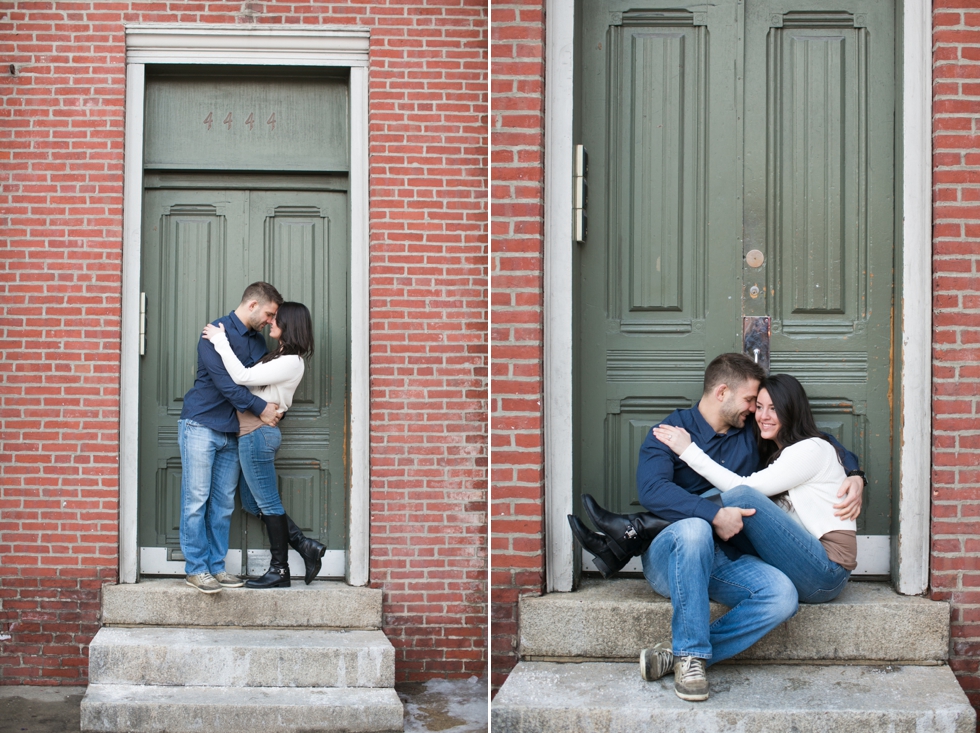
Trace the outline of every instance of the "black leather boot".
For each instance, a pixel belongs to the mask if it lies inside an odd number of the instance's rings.
[[[288,535],[287,520],[285,515],[262,515],[262,519],[266,527],[270,541],[271,561],[268,571],[259,578],[246,581],[245,586],[249,588],[262,589],[281,587],[290,587],[290,578],[288,562]]]
[[[603,535],[589,530],[575,515],[567,515],[570,526],[574,535],[588,552],[594,556],[593,562],[603,577],[608,578],[614,575],[625,566],[628,560],[620,560],[612,553],[607,544],[607,538]]]
[[[288,530],[288,544],[303,558],[305,565],[304,581],[308,586],[319,572],[322,566],[322,560],[327,548],[317,541],[305,536],[301,530],[287,514],[286,518]]]
[[[627,563],[630,558],[641,554],[649,546],[649,542],[671,523],[648,512],[637,513],[625,515],[612,513],[602,508],[590,494],[584,494],[582,498],[583,505],[594,525],[605,533],[608,539],[607,546],[617,559]]]

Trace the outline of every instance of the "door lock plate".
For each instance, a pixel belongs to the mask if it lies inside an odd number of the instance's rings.
[[[743,352],[761,366],[768,375],[770,368],[770,354],[769,350],[771,326],[771,316],[743,316]]]

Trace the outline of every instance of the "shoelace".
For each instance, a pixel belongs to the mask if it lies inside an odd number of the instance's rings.
[[[215,580],[215,579],[209,572],[205,572],[200,575],[201,579],[202,582],[206,582],[209,580]]]
[[[681,682],[685,683],[704,678],[705,676],[705,663],[703,659],[692,657],[681,661]]]

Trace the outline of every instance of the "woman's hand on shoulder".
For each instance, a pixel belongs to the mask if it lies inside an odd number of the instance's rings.
[[[216,335],[225,333],[224,325],[219,323],[217,327],[210,323],[204,326],[202,334],[204,338],[210,341],[213,341]]]
[[[680,455],[692,442],[689,432],[683,428],[663,424],[653,428],[652,431],[655,437],[661,442],[668,446],[675,454]]]

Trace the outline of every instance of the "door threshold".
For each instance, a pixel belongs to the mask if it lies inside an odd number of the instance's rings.
[[[857,535],[857,548],[858,564],[851,576],[888,576],[890,572],[891,537],[887,535]],[[581,553],[582,571],[588,573],[599,573],[593,561],[593,556],[583,549]],[[631,559],[620,572],[642,574],[642,565],[641,560],[638,556]]]
[[[167,547],[140,547],[140,576],[184,576],[185,566],[178,551],[173,553]],[[241,549],[233,549],[228,552],[225,561],[227,571],[232,574],[256,576],[261,574],[268,568],[271,557],[269,550],[261,549],[248,550],[246,559],[247,565],[243,570]],[[324,579],[341,579],[345,578],[346,552],[342,550],[327,550],[322,560],[322,567],[316,577]],[[296,573],[304,567],[304,561],[298,553],[289,549],[289,563],[293,577],[302,577],[302,572]]]

